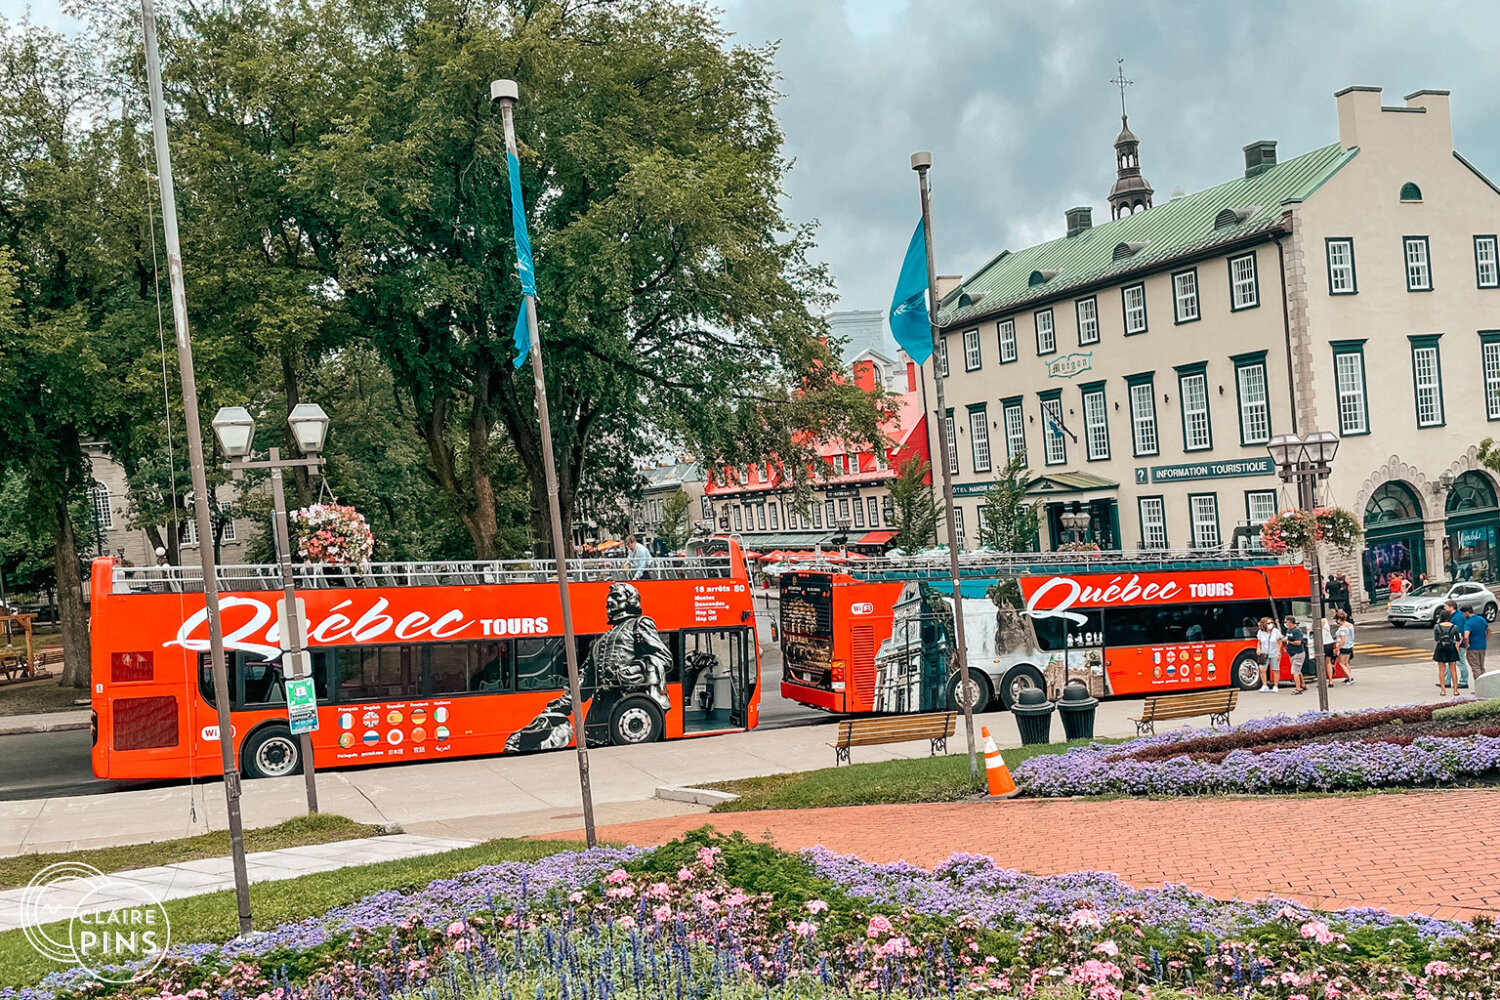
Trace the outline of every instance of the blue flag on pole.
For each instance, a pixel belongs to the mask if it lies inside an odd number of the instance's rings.
[[[894,338],[913,360],[920,364],[924,363],[932,354],[932,336],[926,299],[928,288],[924,224],[919,220],[903,261],[889,316],[890,325]]]
[[[534,266],[521,191],[518,159],[513,153],[507,154],[513,226],[518,268],[524,297],[534,298],[536,294],[534,275]],[[516,351],[514,364],[516,368],[522,367],[529,356],[530,338],[527,316],[527,303],[524,298],[513,334]]]

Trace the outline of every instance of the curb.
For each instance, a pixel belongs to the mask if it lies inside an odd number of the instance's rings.
[[[700,788],[676,786],[664,786],[655,789],[654,797],[660,800],[693,804],[711,807],[718,804],[735,800],[740,797],[732,793]]]
[[[56,723],[35,723],[24,725],[10,725],[0,722],[0,736],[69,731],[86,730],[90,728],[90,723],[86,720],[80,721],[60,721]]]

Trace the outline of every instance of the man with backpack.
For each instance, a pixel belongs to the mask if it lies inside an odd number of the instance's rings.
[[[1454,697],[1458,697],[1459,663],[1461,658],[1460,647],[1464,636],[1452,620],[1444,620],[1441,615],[1433,630],[1434,644],[1433,661],[1438,669],[1438,685],[1442,696],[1448,696],[1448,682],[1451,674]]]

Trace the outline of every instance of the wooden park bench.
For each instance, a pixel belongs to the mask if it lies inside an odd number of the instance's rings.
[[[60,665],[64,663],[63,650],[59,647],[52,647],[41,651],[37,656],[34,662],[34,670],[54,665]]]
[[[1154,734],[1154,723],[1159,720],[1173,720],[1208,715],[1212,724],[1229,725],[1229,715],[1237,707],[1238,689],[1229,689],[1148,697],[1144,703],[1141,716],[1130,720],[1135,722],[1138,735]]]
[[[954,735],[956,727],[956,712],[851,719],[840,722],[837,741],[831,745],[836,751],[836,767],[841,763],[850,763],[850,747],[907,742],[925,739],[930,741],[932,756],[947,750],[947,739]]]

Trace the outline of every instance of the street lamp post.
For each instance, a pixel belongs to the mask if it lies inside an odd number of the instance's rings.
[[[838,519],[836,523],[839,534],[839,539],[842,559],[847,562],[848,537],[853,525],[852,518],[843,517]]]
[[[319,471],[324,463],[322,455],[329,419],[320,406],[312,403],[299,403],[289,415],[288,421],[298,448],[307,457],[300,459],[282,459],[279,447],[270,447],[268,461],[249,461],[255,429],[254,419],[244,407],[223,407],[211,422],[216,438],[229,460],[225,466],[239,476],[247,469],[269,469],[273,485],[274,522],[285,611],[279,624],[280,644],[286,654],[283,658],[283,681],[304,680],[311,678],[310,659],[303,647],[303,624],[298,611],[282,470],[299,466]],[[319,813],[314,762],[310,733],[302,732],[299,737],[309,814]]]
[[[1311,514],[1316,506],[1317,485],[1328,476],[1340,442],[1338,437],[1333,431],[1317,431],[1303,437],[1294,434],[1278,435],[1268,442],[1267,449],[1282,481],[1296,484],[1299,508]],[[1326,603],[1321,584],[1322,577],[1317,546],[1315,542],[1304,550],[1309,566],[1311,592],[1316,610],[1314,626],[1321,631],[1321,623],[1326,614]],[[1329,707],[1327,676],[1323,664],[1316,669],[1320,710],[1327,711]],[[1309,647],[1318,646],[1309,637]]]

